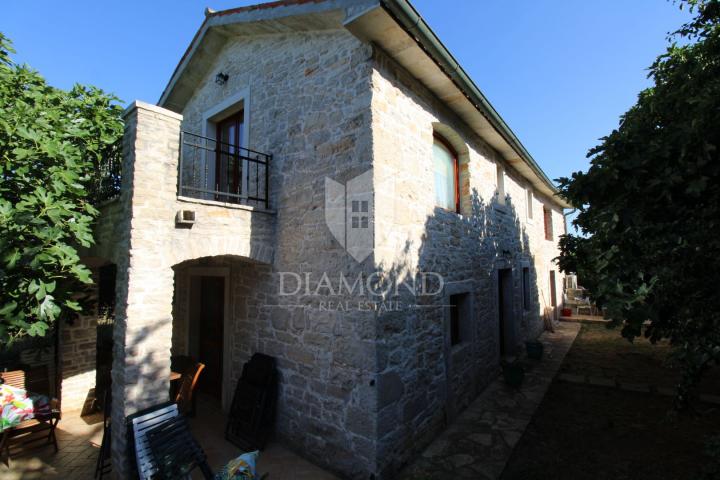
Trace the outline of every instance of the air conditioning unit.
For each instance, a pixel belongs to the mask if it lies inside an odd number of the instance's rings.
[[[176,215],[175,221],[176,225],[187,226],[191,226],[195,223],[196,219],[195,211],[189,210],[179,210]]]

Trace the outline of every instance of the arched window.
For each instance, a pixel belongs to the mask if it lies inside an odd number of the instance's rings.
[[[436,134],[434,137],[433,150],[435,185],[436,206],[452,211],[459,212],[460,208],[459,185],[459,174],[458,155],[443,138]]]

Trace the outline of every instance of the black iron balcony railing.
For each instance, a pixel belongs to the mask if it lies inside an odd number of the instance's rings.
[[[96,171],[88,187],[88,196],[95,205],[110,200],[119,196],[121,187],[122,173],[122,138],[108,147],[100,163],[96,165]]]
[[[263,153],[187,132],[181,132],[181,143],[178,182],[178,195],[193,198],[251,205],[269,208],[269,165],[273,155]]]

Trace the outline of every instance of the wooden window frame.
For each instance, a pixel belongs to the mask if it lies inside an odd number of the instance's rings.
[[[443,136],[434,131],[433,135],[434,139],[443,145],[451,154],[453,158],[454,168],[454,187],[455,213],[460,213],[460,189],[459,166],[459,157],[457,152],[447,140]]]
[[[545,239],[551,242],[554,238],[553,232],[552,217],[552,209],[551,209],[543,205],[543,219],[545,234]]]

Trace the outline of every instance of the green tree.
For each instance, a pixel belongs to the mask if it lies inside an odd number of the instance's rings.
[[[653,341],[668,339],[674,347],[674,357],[683,368],[684,380],[679,387],[677,402],[679,407],[684,407],[702,373],[720,361],[720,162],[718,156],[720,141],[720,2],[716,0],[686,0],[680,7],[690,7],[694,19],[669,37],[670,46],[651,66],[649,76],[655,84],[640,93],[636,104],[621,117],[620,126],[587,154],[592,164],[587,172],[577,172],[559,181],[562,195],[575,205],[579,212],[574,223],[582,234],[565,236],[561,240],[560,266],[565,272],[576,271],[593,296],[617,325],[622,324],[622,334],[630,340],[643,334]]]
[[[93,243],[92,224],[98,212],[93,206],[91,192],[97,181],[97,173],[110,157],[118,155],[118,142],[123,130],[120,108],[116,98],[96,88],[77,85],[66,91],[49,86],[42,76],[25,65],[15,64],[9,56],[14,52],[8,39],[0,33],[0,347],[23,335],[42,336],[53,323],[81,311],[80,292],[91,282],[90,272],[81,262],[76,249],[78,245],[87,247]]]

